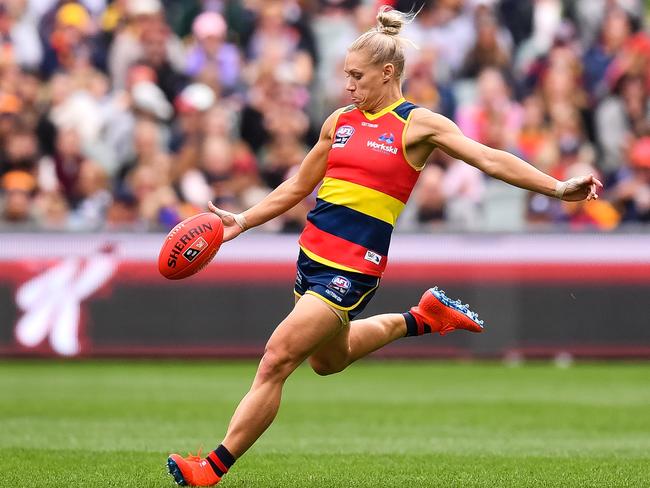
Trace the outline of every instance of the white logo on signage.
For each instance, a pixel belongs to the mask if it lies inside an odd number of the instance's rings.
[[[24,313],[16,325],[15,334],[18,343],[27,348],[38,347],[46,338],[56,353],[68,356],[78,355],[80,351],[79,327],[80,323],[80,304],[111,279],[117,266],[115,259],[107,254],[97,254],[86,258],[68,258],[28,281],[18,288],[16,295],[16,304]]]
[[[376,151],[394,154],[395,156],[398,152],[398,148],[393,146],[368,140],[366,146]]]
[[[364,259],[373,263],[376,265],[379,265],[381,261],[382,257],[382,256],[372,251],[368,250],[365,255]]]

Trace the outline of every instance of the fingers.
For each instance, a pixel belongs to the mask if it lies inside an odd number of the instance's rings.
[[[220,217],[224,217],[228,215],[228,212],[222,210],[217,207],[210,201],[208,203],[208,209]]]
[[[587,201],[594,200],[598,199],[599,197],[597,192],[598,188],[603,188],[602,182],[593,176],[593,173],[584,178],[584,183],[589,183],[589,189],[588,194],[586,199]]]
[[[235,219],[232,213],[218,208],[210,200],[208,203],[208,209],[215,214],[221,218],[224,224],[231,225],[235,224]]]

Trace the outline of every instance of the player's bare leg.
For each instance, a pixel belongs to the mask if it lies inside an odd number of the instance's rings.
[[[466,306],[457,301],[450,300],[445,294],[436,288],[432,288],[424,293],[417,307],[412,307],[408,314],[382,314],[365,319],[352,321],[349,326],[342,329],[333,337],[317,349],[309,358],[310,363],[315,372],[321,375],[333,374],[341,371],[353,362],[390,343],[407,335],[420,335],[424,333],[438,332],[442,335],[452,330],[461,329],[477,332],[482,332],[482,321]],[[406,319],[410,314],[411,325]]]
[[[342,371],[351,363],[392,342],[406,335],[406,325],[404,317],[399,313],[377,315],[366,319],[352,321],[349,326],[343,327],[336,335],[326,342],[311,355],[309,359],[310,364],[317,374],[326,375]]]
[[[297,302],[293,311],[277,328],[269,340],[251,389],[238,406],[228,428],[223,444],[237,457],[244,453],[266,429],[274,419],[279,407],[283,383],[288,377],[313,351],[340,331],[342,327],[339,318],[322,300],[310,295],[305,295]]]
[[[226,436],[217,451],[221,449],[232,462],[252,446],[273,421],[279,408],[284,383],[288,377],[310,354],[340,331],[342,327],[341,321],[331,308],[321,300],[311,295],[306,295],[296,302],[293,310],[276,329],[269,340],[250,390],[240,403],[231,420]],[[218,483],[222,475],[228,470],[229,466],[213,451],[205,460],[198,457],[183,458],[175,454],[170,456],[168,463],[169,470],[179,484],[189,484],[195,486],[208,486]]]

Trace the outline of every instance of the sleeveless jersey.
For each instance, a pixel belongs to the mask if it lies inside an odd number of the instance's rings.
[[[318,192],[316,206],[307,215],[307,223],[299,241],[301,249],[313,260],[332,267],[373,276],[381,276],[387,264],[387,257],[393,228],[410,195],[421,169],[408,161],[404,152],[404,137],[412,110],[418,107],[402,98],[390,106],[375,114],[366,113],[351,105],[341,112],[336,122],[324,180]]]

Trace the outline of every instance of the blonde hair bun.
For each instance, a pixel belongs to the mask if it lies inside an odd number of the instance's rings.
[[[376,19],[377,21],[376,30],[381,33],[392,36],[398,36],[400,32],[407,20],[402,12],[393,9],[387,5],[383,5],[379,10]]]

